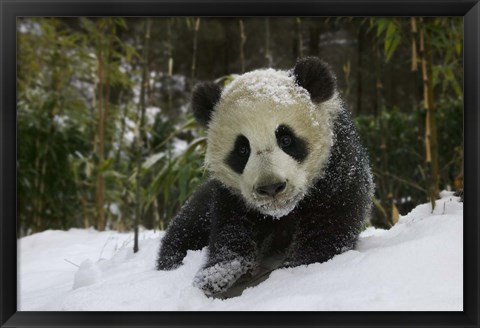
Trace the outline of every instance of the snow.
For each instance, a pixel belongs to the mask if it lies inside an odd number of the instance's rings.
[[[173,141],[172,148],[172,152],[174,156],[180,155],[181,154],[187,150],[188,146],[188,142],[182,139],[175,138]]]
[[[239,104],[246,106],[251,106],[250,101],[258,103],[259,99],[267,99],[275,104],[279,104],[285,106],[298,104],[300,99],[309,103],[310,97],[308,91],[303,88],[295,87],[296,83],[293,76],[287,71],[274,70],[270,68],[251,71],[239,76],[226,86],[222,92],[222,99],[230,99]]]
[[[267,280],[254,287],[246,289],[241,296],[224,300],[208,298],[193,285],[194,278],[206,257],[206,249],[199,251],[189,251],[182,266],[172,271],[156,271],[154,267],[160,241],[165,232],[140,230],[140,252],[132,253],[133,237],[131,233],[99,232],[92,229],[71,229],[67,231],[46,231],[19,239],[18,309],[24,311],[64,310],[69,311],[160,311],[203,310],[210,311],[225,310],[268,311],[272,310],[343,311],[394,311],[398,310],[417,311],[463,311],[463,204],[449,192],[443,192],[432,214],[430,203],[421,205],[400,218],[398,223],[389,230],[369,228],[362,232],[357,247],[326,262],[273,271]]]
[[[161,109],[159,107],[149,106],[151,107],[147,107],[145,112],[146,120],[146,125],[151,126],[153,126],[155,122],[156,118],[156,116],[160,114],[161,113]]]
[[[17,20],[17,31],[20,33],[25,34],[30,33],[35,36],[41,36],[43,35],[43,31],[41,26],[39,23],[29,20],[21,19],[23,20]]]
[[[70,120],[68,116],[62,115],[54,115],[53,120],[57,127],[61,130],[66,128],[68,124],[69,119]]]

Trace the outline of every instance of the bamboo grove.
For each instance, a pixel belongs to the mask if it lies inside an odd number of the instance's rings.
[[[443,189],[459,191],[463,190],[463,20],[455,17],[330,18],[203,18],[199,17],[135,18],[110,17],[106,18],[17,18],[17,180],[18,236],[49,229],[90,228],[129,231],[143,226],[150,229],[164,229],[175,212],[207,175],[202,164],[206,145],[204,130],[195,123],[190,113],[189,98],[193,85],[200,80],[213,80],[227,84],[235,75],[252,69],[270,67],[284,69],[292,66],[297,58],[310,55],[320,56],[330,63],[336,72],[343,99],[352,112],[359,131],[369,151],[375,177],[376,189],[371,225],[388,228],[417,204],[435,200]]]

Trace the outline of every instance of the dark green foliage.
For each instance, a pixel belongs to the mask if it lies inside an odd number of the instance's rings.
[[[405,214],[415,206],[428,201],[425,187],[427,183],[425,174],[426,164],[424,159],[425,145],[423,140],[424,130],[424,112],[420,109],[405,113],[395,108],[385,110],[381,116],[363,115],[356,117],[355,122],[359,133],[369,152],[376,184],[376,195],[379,199],[383,208],[386,212],[386,217],[377,208],[374,212],[373,225],[387,227],[392,224],[390,210],[391,202],[395,203],[401,214]],[[440,189],[453,189],[455,177],[459,174],[463,165],[462,140],[463,104],[458,100],[450,100],[440,105],[438,118],[439,134],[439,154],[442,165],[442,174],[440,178]]]
[[[459,175],[463,175],[463,103],[462,99],[448,98],[444,98],[438,104],[438,110],[439,150],[440,164],[441,162],[440,173],[440,188],[443,189],[450,187],[454,190],[464,187],[462,185],[458,186],[455,182]]]

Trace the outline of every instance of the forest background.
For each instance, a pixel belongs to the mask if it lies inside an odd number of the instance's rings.
[[[212,80],[225,85],[237,74],[259,68],[291,69],[299,57],[319,56],[331,65],[336,73],[342,97],[352,113],[362,139],[368,150],[376,183],[375,204],[369,224],[387,229],[397,222],[400,214],[405,214],[418,204],[435,200],[443,189],[461,191],[463,187],[463,20],[459,17],[364,18],[360,17],[224,18],[179,17],[159,18],[25,18],[17,18],[17,221],[18,237],[49,229],[94,228],[98,230],[138,231],[139,225],[149,229],[165,229],[169,221],[195,188],[207,177],[203,164],[206,144],[205,130],[196,124],[191,114],[189,101],[192,88],[198,81]]]

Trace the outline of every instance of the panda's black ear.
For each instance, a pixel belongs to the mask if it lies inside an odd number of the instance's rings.
[[[307,57],[297,61],[293,71],[297,84],[307,90],[310,94],[312,101],[318,103],[328,100],[334,95],[336,88],[336,79],[329,65],[317,57]]]
[[[196,119],[202,126],[207,127],[208,124],[211,118],[211,115],[215,106],[219,100],[221,95],[222,88],[217,84],[213,82],[201,82],[194,87],[192,94],[192,107],[194,116]]]

